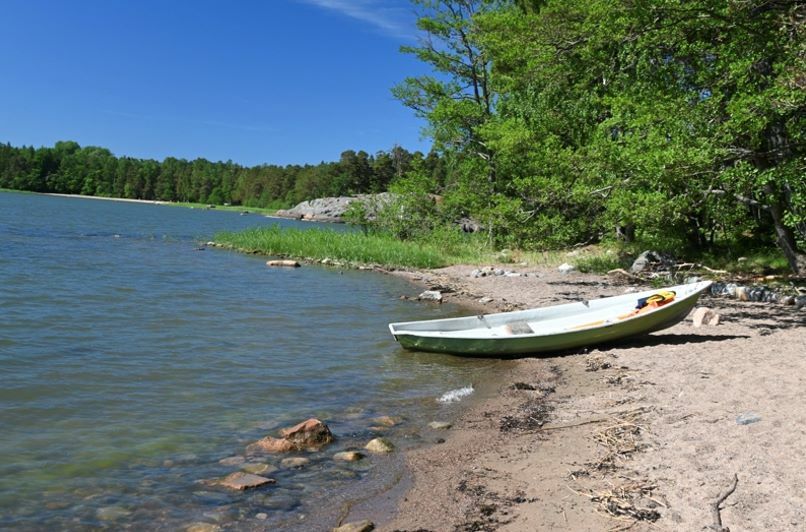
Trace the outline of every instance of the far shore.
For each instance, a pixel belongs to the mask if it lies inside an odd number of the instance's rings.
[[[57,197],[72,198],[89,199],[131,203],[172,206],[189,208],[210,209],[215,209],[239,212],[252,212],[274,218],[280,218],[274,215],[275,210],[237,205],[221,205],[198,203],[165,201],[161,200],[148,200],[112,197],[72,194],[50,193],[40,193],[43,195]]]
[[[379,530],[493,530],[520,531],[551,530],[698,530],[715,526],[717,517],[733,530],[779,530],[796,528],[806,521],[803,487],[806,483],[806,459],[801,450],[806,427],[806,411],[802,407],[802,391],[806,385],[806,310],[772,303],[756,303],[706,295],[699,302],[721,314],[719,325],[694,328],[690,316],[684,322],[645,338],[548,357],[519,359],[510,373],[494,385],[499,392],[469,408],[446,434],[444,443],[412,451],[407,458],[411,474],[395,515],[379,515],[372,500],[356,506],[343,522],[372,518]],[[631,288],[603,276],[560,272],[547,268],[518,268],[528,277],[472,277],[470,266],[455,266],[437,270],[397,273],[422,286],[446,286],[446,299],[482,312],[548,305],[580,297],[590,298],[620,294]],[[714,504],[730,491],[716,513]]]

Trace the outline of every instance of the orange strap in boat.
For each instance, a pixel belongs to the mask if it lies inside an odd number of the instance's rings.
[[[619,316],[619,319],[626,319],[655,309],[669,303],[674,300],[676,293],[673,291],[667,291],[663,290],[644,298],[639,299],[635,308],[632,312]]]

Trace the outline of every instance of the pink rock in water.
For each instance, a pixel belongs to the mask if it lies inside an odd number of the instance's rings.
[[[330,430],[325,423],[315,418],[311,418],[292,427],[280,430],[281,437],[290,442],[298,449],[317,448],[330,443],[333,441],[333,436]]]
[[[271,453],[287,452],[297,450],[293,443],[285,439],[270,437],[272,436],[268,436],[261,439],[250,445],[247,449],[247,451],[252,451],[256,450]]]
[[[334,438],[326,424],[319,420],[312,418],[289,428],[280,429],[281,439],[268,436],[248,446],[247,452],[261,451],[271,453],[276,453],[305,450],[317,450],[321,447],[332,442]]]

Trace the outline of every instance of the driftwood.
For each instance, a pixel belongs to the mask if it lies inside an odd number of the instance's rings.
[[[723,526],[719,506],[736,490],[738,483],[738,478],[737,474],[734,474],[732,485],[718,496],[718,498],[711,505],[711,510],[714,523],[707,528],[709,528],[717,532],[730,532],[729,528]]]

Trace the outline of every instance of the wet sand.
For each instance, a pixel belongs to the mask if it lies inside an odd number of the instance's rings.
[[[445,435],[446,442],[409,452],[407,459],[410,475],[395,513],[376,520],[379,530],[642,530],[699,530],[716,525],[717,518],[733,530],[798,530],[806,520],[806,456],[802,451],[806,425],[806,311],[776,304],[743,302],[704,295],[699,302],[722,315],[719,325],[694,328],[690,317],[675,326],[642,339],[567,353],[562,356],[520,359],[495,386],[498,391],[471,405]],[[470,277],[471,267],[454,267],[423,273],[400,273],[421,285],[449,288],[448,299],[493,312],[624,293],[631,287],[601,276],[505,266],[528,277]],[[477,301],[484,296],[494,300],[483,305]],[[724,496],[718,512],[713,505]]]

